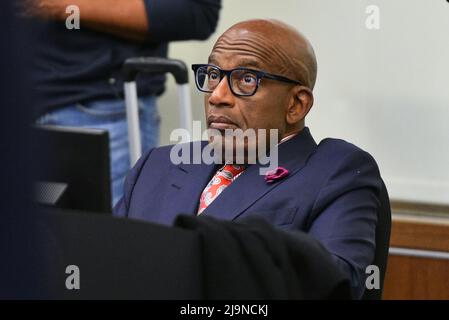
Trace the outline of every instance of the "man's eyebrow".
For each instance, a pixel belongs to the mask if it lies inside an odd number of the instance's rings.
[[[238,60],[238,62],[235,67],[250,67],[258,69],[260,69],[262,68],[260,63],[256,60],[250,59],[240,59],[242,60]],[[218,63],[213,54],[211,54],[208,59],[208,63],[211,64],[217,65],[218,67]]]
[[[208,59],[208,63],[211,64],[215,64],[217,63],[214,57],[214,54],[210,54],[212,55],[209,55]]]
[[[240,59],[238,65],[242,67],[251,67],[259,69],[261,69],[261,65],[258,61],[250,59],[242,59],[241,61]]]

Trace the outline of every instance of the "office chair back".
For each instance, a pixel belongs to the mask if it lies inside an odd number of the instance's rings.
[[[376,229],[376,247],[373,265],[378,266],[380,273],[380,289],[370,289],[372,290],[365,289],[365,292],[363,296],[363,300],[380,300],[382,297],[383,286],[387,265],[390,239],[391,225],[391,211],[389,197],[385,184],[383,182],[380,197],[380,205],[378,213],[378,221]]]

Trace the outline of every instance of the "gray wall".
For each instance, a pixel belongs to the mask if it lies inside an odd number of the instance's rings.
[[[382,1],[346,0],[281,0],[277,1],[245,0],[223,0],[223,7],[217,32],[207,41],[201,42],[197,41],[179,42],[171,45],[169,56],[184,60],[187,64],[207,62],[207,57],[216,38],[233,23],[250,18],[276,18],[295,26],[311,40],[317,55],[319,71],[315,94],[315,104],[307,119],[307,124],[318,141],[326,137],[339,137],[354,143],[368,151],[376,158],[392,198],[406,200],[449,204],[449,3],[443,0],[386,0]],[[167,92],[159,101],[162,120],[161,144],[169,144],[169,134],[178,124],[175,84],[170,78]],[[367,5],[377,5],[380,10],[380,30],[370,30],[366,28],[365,22],[369,14],[365,12]],[[202,95],[195,91],[192,81],[192,102],[195,120],[204,120]]]

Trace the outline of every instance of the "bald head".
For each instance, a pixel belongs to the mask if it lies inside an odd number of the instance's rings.
[[[209,67],[207,80],[216,86],[205,97],[205,107],[206,115],[214,125],[210,128],[230,128],[262,130],[277,129],[281,138],[300,131],[304,128],[306,116],[313,105],[314,99],[312,90],[315,84],[317,69],[316,61],[313,49],[307,39],[295,29],[281,22],[273,20],[249,20],[234,25],[223,33],[216,42],[209,57],[208,64],[217,67],[222,70],[241,70],[231,74],[219,72],[213,67]],[[259,73],[249,72],[241,72],[244,68],[267,72],[262,78]],[[241,95],[235,93],[236,88],[242,91],[254,90],[252,95]],[[216,119],[225,119],[226,123],[216,124]],[[227,81],[221,81],[226,77]]]
[[[252,54],[265,65],[266,71],[283,75],[299,81],[312,90],[316,82],[317,66],[315,55],[312,47],[309,41],[300,33],[290,26],[282,22],[275,20],[249,20],[235,24],[223,33],[215,44],[211,56],[213,58],[214,52],[218,52],[224,48],[228,49],[231,47],[242,53]]]

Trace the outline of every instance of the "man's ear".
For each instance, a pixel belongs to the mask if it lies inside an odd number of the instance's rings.
[[[313,105],[314,99],[312,91],[308,88],[303,86],[295,86],[292,90],[292,94],[289,100],[289,103],[286,115],[286,120],[288,124],[293,125],[299,122],[304,119],[310,110]]]

